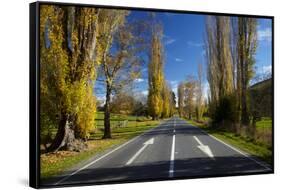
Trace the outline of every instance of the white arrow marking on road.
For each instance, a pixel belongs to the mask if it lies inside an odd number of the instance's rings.
[[[135,155],[126,163],[126,165],[130,165],[138,156],[139,155],[140,155],[143,150],[149,145],[153,144],[154,142],[154,138],[152,138],[150,139],[144,143],[143,144],[144,146],[140,149],[139,149]]]
[[[198,148],[203,152],[209,156],[209,157],[214,159],[214,156],[210,148],[208,147],[210,146],[205,145],[195,136],[192,137],[197,141],[199,145]]]

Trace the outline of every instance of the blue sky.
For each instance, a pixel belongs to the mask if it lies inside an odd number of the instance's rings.
[[[164,13],[156,12],[156,18],[163,26],[163,40],[165,56],[165,62],[164,71],[166,80],[170,83],[171,88],[176,92],[176,87],[179,82],[183,80],[189,75],[197,76],[197,65],[199,62],[203,63],[205,69],[204,50],[205,15]],[[271,71],[271,33],[271,20],[267,19],[258,19],[258,46],[256,54],[256,72],[258,73]],[[136,85],[139,93],[147,94],[147,80],[146,71],[145,69],[142,78],[136,79]],[[147,13],[139,11],[133,11],[130,16],[136,18],[146,16]]]

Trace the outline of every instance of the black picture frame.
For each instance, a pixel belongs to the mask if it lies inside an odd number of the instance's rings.
[[[30,74],[29,75],[29,185],[34,188],[46,188],[90,185],[109,184],[154,181],[170,180],[217,177],[238,176],[246,175],[269,174],[273,174],[275,169],[274,162],[274,116],[274,16],[241,14],[212,12],[207,12],[184,10],[175,10],[165,9],[149,8],[133,7],[119,6],[99,5],[89,4],[71,3],[49,2],[42,2],[38,1],[30,4],[29,13],[29,53],[30,51],[29,57],[30,61],[29,70]],[[208,175],[192,177],[176,177],[172,179],[165,178],[136,180],[128,180],[92,183],[82,183],[76,184],[47,186],[40,184],[40,52],[39,50],[40,46],[39,41],[40,9],[40,5],[52,5],[71,6],[86,7],[128,10],[155,11],[154,12],[180,13],[185,14],[206,15],[225,16],[260,18],[270,19],[272,23],[272,73],[272,143],[272,170],[267,172],[260,172],[248,174],[248,173],[216,175]]]

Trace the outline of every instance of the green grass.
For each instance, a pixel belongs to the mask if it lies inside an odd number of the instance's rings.
[[[126,120],[130,121],[141,120],[149,120],[149,118],[147,118],[144,116],[139,116],[129,115],[115,114],[111,114],[111,120],[114,121],[119,121]],[[97,112],[96,116],[96,120],[103,120],[104,118],[104,112]]]
[[[249,138],[243,137],[235,134],[231,132],[215,129],[207,126],[206,124],[202,123],[196,123],[198,122],[188,120],[188,122],[192,124],[201,128],[208,133],[224,141],[225,142],[230,144],[240,149],[241,150],[246,152],[261,159],[270,164],[271,164],[272,152],[272,148],[266,144],[258,143]]]
[[[137,122],[135,120],[135,116],[131,116],[117,115],[115,113],[111,119],[111,122],[127,119],[128,123],[126,127],[112,127],[112,139],[102,139],[103,133],[103,127],[100,125],[97,126],[95,132],[91,133],[88,143],[89,148],[86,151],[82,152],[58,151],[57,153],[41,154],[41,178],[48,178],[52,176],[55,176],[80,163],[81,162],[86,160],[93,156],[94,156],[107,150],[123,143],[124,143],[130,139],[143,133],[146,131],[155,127],[159,124],[159,121],[153,121],[145,119],[141,120]],[[97,119],[102,119],[103,115],[100,111],[97,115]]]
[[[147,130],[152,128],[159,124],[159,121],[143,121],[137,122],[133,121],[135,122],[128,122],[127,126],[125,127],[114,127],[111,129],[112,133],[112,138],[131,138],[140,134]],[[96,132],[91,134],[90,139],[94,140],[99,139],[101,139],[103,135],[103,127],[101,127],[99,126],[96,131]]]
[[[135,125],[136,126],[140,124],[140,122],[149,122],[150,120],[151,119],[144,116],[135,116],[129,115],[115,114],[111,114],[111,124],[112,128],[113,128],[121,124],[123,123],[121,122],[127,121],[127,125],[131,126]],[[96,119],[96,124],[97,128],[103,128],[104,124],[104,113],[102,112],[97,112]]]
[[[272,128],[272,119],[270,118],[262,118],[260,121],[256,122],[256,127],[259,128]]]

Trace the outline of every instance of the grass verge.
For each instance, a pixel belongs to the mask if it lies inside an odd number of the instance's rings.
[[[122,144],[134,137],[139,135],[150,129],[156,127],[159,123],[159,121],[141,121],[136,123],[137,125],[129,123],[127,127],[117,128],[112,128],[112,139],[102,139],[103,133],[103,129],[98,127],[94,134],[92,132],[90,139],[87,143],[88,143],[88,149],[82,152],[60,151],[53,153],[41,154],[41,179],[45,179],[50,177],[55,176],[63,172],[79,163],[88,159],[91,157],[103,152],[106,150],[118,145]]]
[[[272,125],[272,119],[271,118],[267,118],[265,117],[263,118],[259,121],[256,123],[256,126],[258,129],[263,128],[269,128],[271,131]]]
[[[251,155],[255,156],[268,163],[268,164],[272,164],[272,159],[271,161],[272,155],[272,147],[269,146],[261,143],[257,143],[252,140],[252,139],[244,137],[241,136],[231,132],[220,130],[209,127],[206,124],[202,123],[198,123],[195,121],[189,120],[187,121],[191,124],[199,127],[208,133],[227,143],[236,147],[243,151],[248,153]]]

